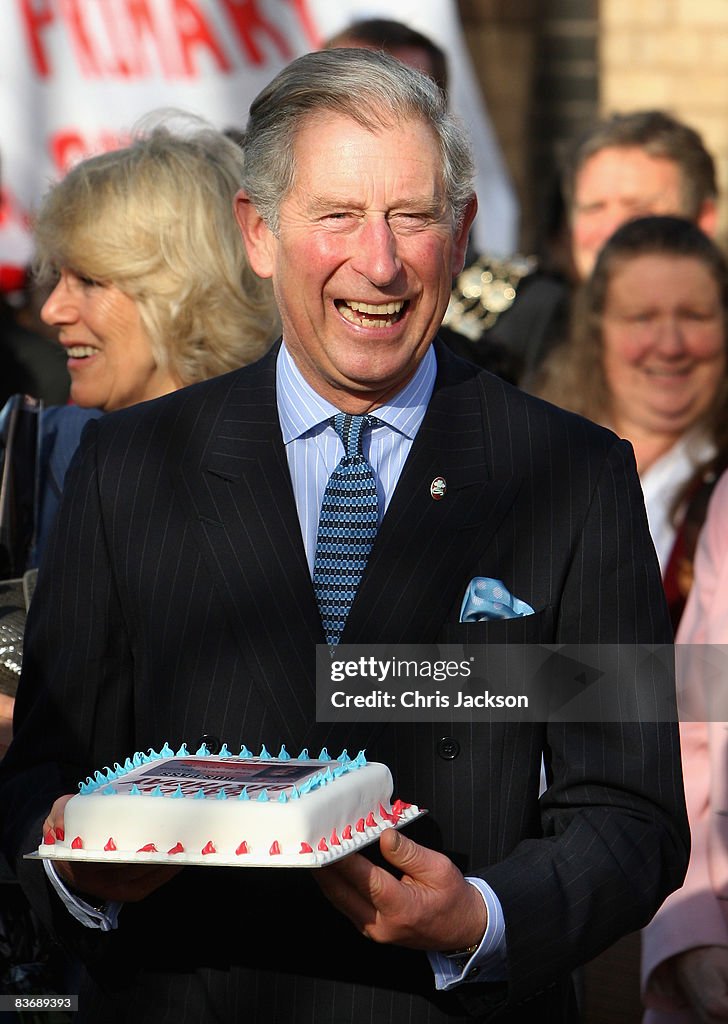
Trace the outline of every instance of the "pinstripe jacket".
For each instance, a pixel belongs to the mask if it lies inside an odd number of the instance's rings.
[[[571,1020],[570,971],[621,935],[642,925],[683,877],[687,846],[677,733],[673,725],[393,724],[326,725],[314,719],[314,644],[323,642],[281,438],[275,398],[275,352],[261,363],[91,423],[74,465],[29,618],[15,739],[0,776],[3,845],[43,920],[85,960],[91,975],[82,996],[82,1019],[113,1021],[316,1021]],[[432,811],[409,831],[414,839],[446,852],[464,872],[481,874],[498,893],[506,919],[507,983],[469,983],[456,993],[437,994],[424,954],[367,942],[321,897],[308,872],[189,868],[144,901],[124,907],[117,932],[101,934],[78,927],[47,888],[39,865],[19,858],[39,842],[40,823],[55,796],[74,790],[78,779],[139,749],[196,742],[205,735],[237,743],[359,749],[391,766],[398,790]],[[438,377],[430,404],[381,527],[342,642],[669,642],[671,633],[630,447],[602,429],[536,400],[438,348]],[[468,581],[479,575],[499,578],[537,613],[520,619],[461,625],[458,610]],[[539,803],[538,784],[543,751],[553,782]],[[438,475],[447,479],[446,499],[432,502],[429,483]]]

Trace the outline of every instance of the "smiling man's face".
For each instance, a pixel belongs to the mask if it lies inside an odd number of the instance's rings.
[[[305,379],[315,390],[345,412],[361,413],[377,407],[398,392],[411,378],[436,333],[449,300],[453,276],[462,266],[469,227],[475,212],[474,198],[460,226],[453,224],[444,189],[441,157],[433,130],[419,119],[388,126],[378,124],[374,133],[347,117],[327,112],[311,116],[296,135],[296,173],[293,187],[280,206],[280,231],[275,237],[241,195],[236,208],[254,271],[272,279],[282,319],[284,342]]]

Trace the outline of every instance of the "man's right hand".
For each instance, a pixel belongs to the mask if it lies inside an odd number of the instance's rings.
[[[126,864],[105,864],[90,862],[53,860],[57,873],[73,893],[93,905],[114,901],[123,902],[136,902],[143,899],[175,876],[183,867],[163,865],[157,866]],[[44,840],[51,830],[56,838],[64,835],[64,808],[73,795],[69,794],[56,799],[43,825]]]

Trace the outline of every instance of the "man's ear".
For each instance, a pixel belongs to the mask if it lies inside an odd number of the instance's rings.
[[[476,196],[473,192],[467,204],[460,224],[457,229],[455,236],[452,255],[452,275],[454,279],[463,269],[471,226],[476,216],[478,205]]]
[[[697,224],[709,237],[715,238],[718,228],[718,207],[717,202],[713,199],[707,199],[703,201],[697,217]]]
[[[250,264],[254,272],[261,278],[272,278],[275,262],[275,249],[276,239],[247,195],[243,190],[239,190],[234,199],[234,212],[244,243]]]

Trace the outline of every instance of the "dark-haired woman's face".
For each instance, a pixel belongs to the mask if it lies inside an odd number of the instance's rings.
[[[635,433],[663,433],[678,436],[695,425],[711,406],[726,371],[726,328],[719,287],[711,271],[698,258],[646,253],[620,263],[608,283],[602,321],[603,360],[607,386],[610,394],[615,427],[628,437]]]

